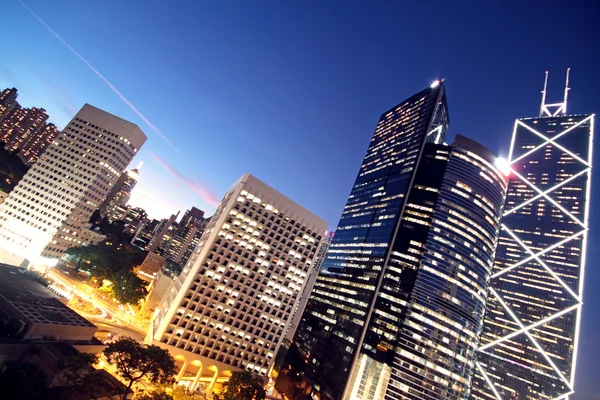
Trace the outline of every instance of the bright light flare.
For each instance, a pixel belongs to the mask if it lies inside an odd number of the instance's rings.
[[[498,157],[496,160],[495,165],[501,173],[505,176],[509,177],[511,172],[511,168],[510,164],[507,159],[506,159],[502,157]]]
[[[435,87],[439,86],[440,82],[439,80],[435,80],[431,85],[430,87],[433,88],[437,88]]]

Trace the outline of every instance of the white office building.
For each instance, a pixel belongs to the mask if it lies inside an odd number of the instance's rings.
[[[86,104],[75,116],[27,173],[0,206],[0,262],[21,266],[26,262],[41,266],[52,266],[68,248],[82,245],[81,234],[93,212],[104,199],[147,138],[138,126],[90,105]]]
[[[179,372],[176,380],[190,388],[203,390],[210,393],[216,384],[226,380],[232,371],[249,370],[265,376],[273,364],[278,349],[281,344],[299,301],[327,225],[323,220],[249,174],[245,174],[224,197],[180,276],[166,293],[156,311],[149,333],[153,343],[169,350],[178,362]]]

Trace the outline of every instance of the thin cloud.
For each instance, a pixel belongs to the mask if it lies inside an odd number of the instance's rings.
[[[198,195],[207,203],[211,205],[216,207],[220,204],[219,200],[207,187],[200,183],[192,180],[188,178],[183,175],[172,166],[168,163],[153,153],[149,152],[149,155],[160,165],[168,172],[179,181],[185,185]]]
[[[56,38],[70,51],[76,56],[93,72],[134,112],[139,117],[175,151],[180,154],[180,152],[163,133],[146,118],[133,104],[120,93],[112,83],[108,81],[105,77],[71,46],[43,20],[29,8],[26,4],[21,1],[19,1],[27,10],[32,15]]]

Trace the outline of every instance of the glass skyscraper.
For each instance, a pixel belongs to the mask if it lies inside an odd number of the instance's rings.
[[[518,119],[515,123],[509,159],[511,167],[508,192],[502,227],[493,274],[473,391],[472,399],[516,400],[565,399],[573,392],[575,367],[580,319],[588,223],[594,115],[567,115],[568,80],[563,104],[545,105],[545,92],[540,117]]]
[[[449,122],[443,82],[437,82],[382,115],[341,218],[331,245],[276,386],[292,399],[467,399],[475,360],[506,188],[504,177],[496,167],[496,157],[482,146],[460,135],[452,146],[442,144]]]

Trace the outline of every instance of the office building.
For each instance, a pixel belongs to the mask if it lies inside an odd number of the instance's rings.
[[[485,307],[486,293],[498,236],[499,224],[507,184],[496,165],[497,158],[480,144],[459,135],[452,146],[442,144],[449,123],[443,81],[432,85],[382,115],[339,223],[284,365],[287,370],[276,384],[289,398],[352,399],[467,399]]]
[[[148,221],[147,218],[147,214],[145,210],[139,207],[127,207],[119,206],[112,215],[121,217],[117,219],[123,221],[123,231],[127,234],[133,239],[144,227]],[[123,210],[125,211],[123,214]]]
[[[100,205],[99,210],[102,217],[107,216],[111,222],[119,219],[120,214],[117,210],[118,207],[125,207],[130,198],[132,191],[136,185],[139,179],[139,168],[136,168],[122,173],[117,182],[113,187],[102,204]]]
[[[0,207],[0,259],[8,264],[19,265],[25,261],[43,266],[54,265],[67,248],[81,245],[80,234],[94,211],[104,199],[123,171],[146,140],[146,136],[136,125],[92,106],[86,104],[69,123],[37,162],[29,170]]]
[[[516,119],[510,149],[510,178],[502,229],[493,274],[472,399],[516,400],[535,399],[562,399],[574,391],[574,379],[581,314],[583,281],[588,230],[594,114],[567,114],[568,74],[563,103],[546,104],[546,84],[544,88],[539,117]]]
[[[195,207],[190,208],[192,209],[186,211],[178,225],[177,233],[182,236],[185,236],[186,232],[190,230],[195,225],[201,225],[206,220],[204,216],[204,211],[201,210]]]
[[[251,175],[245,174],[224,197],[207,227],[199,245],[177,280],[167,292],[156,312],[148,334],[155,343],[169,350],[178,362],[180,370],[176,380],[192,389],[202,386],[210,393],[216,383],[226,379],[231,371],[250,370],[264,376],[270,369],[292,315],[293,309],[302,291],[326,227],[326,222]]]
[[[30,166],[35,163],[46,149],[55,139],[60,133],[60,131],[57,126],[51,123],[46,123],[36,133],[21,143],[20,150],[18,154],[24,163]]]

